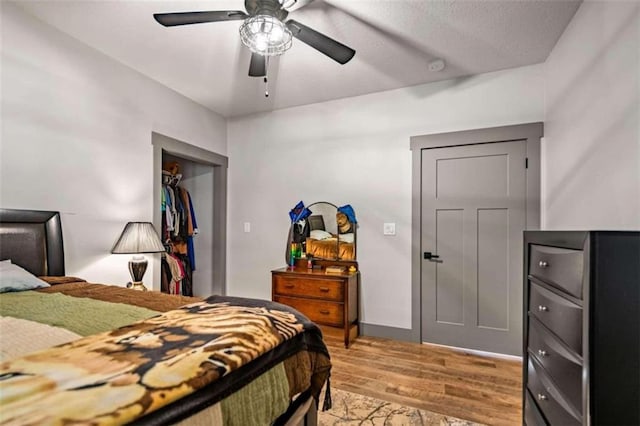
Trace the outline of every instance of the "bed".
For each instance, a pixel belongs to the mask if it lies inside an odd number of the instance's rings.
[[[0,293],[1,356],[0,361],[0,424],[183,424],[187,425],[236,424],[313,424],[321,388],[326,384],[324,406],[330,407],[329,377],[331,366],[328,352],[318,327],[292,308],[269,301],[219,296],[203,299],[136,291],[120,287],[89,283],[81,279],[65,276],[63,243],[60,216],[57,212],[0,209],[0,280],[10,280],[16,264],[46,284],[41,287]]]

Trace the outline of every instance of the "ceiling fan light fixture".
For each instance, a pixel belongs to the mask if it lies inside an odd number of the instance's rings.
[[[239,30],[241,39],[244,45],[248,47],[252,52],[266,56],[277,56],[282,54],[292,46],[292,32],[286,27],[284,23],[275,17],[268,15],[256,15],[245,20]]]

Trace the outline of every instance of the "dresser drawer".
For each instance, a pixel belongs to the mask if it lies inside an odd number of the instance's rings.
[[[529,327],[529,353],[541,364],[563,394],[574,407],[581,410],[582,404],[582,362],[578,357],[561,344],[559,340],[534,318],[530,318]]]
[[[524,421],[527,426],[548,426],[543,416],[528,389],[525,392],[524,417]]]
[[[539,365],[535,365],[535,362],[529,357],[528,370],[528,382],[527,387],[535,399],[539,408],[550,425],[581,425],[581,415],[571,406],[554,385],[552,381],[548,378]]]
[[[535,317],[547,327],[578,354],[582,356],[582,308],[563,297],[556,294],[532,282],[530,286],[529,314]]]
[[[552,285],[561,289],[578,298],[582,298],[583,258],[583,251],[536,245],[531,245],[530,255],[529,274],[539,278]]]
[[[290,297],[275,295],[274,301],[285,304],[294,308],[301,312],[312,321],[320,324],[343,327],[344,323],[344,305],[340,303],[331,302],[319,300]]]
[[[299,277],[292,277],[277,275],[273,275],[273,289],[274,293],[281,295],[319,298],[329,300],[340,301],[344,301],[344,285],[342,281],[323,279],[318,279]]]

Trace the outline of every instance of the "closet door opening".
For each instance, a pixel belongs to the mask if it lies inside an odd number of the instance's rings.
[[[214,294],[226,294],[225,280],[226,250],[226,184],[227,158],[215,153],[153,132],[154,160],[154,224],[167,248],[167,253],[154,272],[154,290],[204,297]],[[181,204],[183,211],[182,220],[176,230],[177,222],[167,226],[166,206],[169,199]],[[179,265],[185,279],[175,281],[169,270],[169,263],[173,266]],[[187,202],[189,198],[192,204],[187,208]],[[186,216],[190,219],[187,227]]]
[[[179,229],[179,236],[172,238],[179,244],[186,236],[191,239],[186,257],[183,253],[176,252],[174,255],[185,270],[186,275],[180,294],[199,296],[207,296],[212,294],[213,290],[212,282],[213,272],[213,239],[214,181],[214,166],[197,162],[163,151],[162,158],[163,170],[167,169],[169,165],[177,165],[179,175],[170,186],[177,191],[185,190],[191,200],[187,213],[193,217],[192,229]],[[166,220],[159,231],[162,238],[166,243],[167,234],[173,234],[166,231]],[[188,259],[182,262],[183,257]]]

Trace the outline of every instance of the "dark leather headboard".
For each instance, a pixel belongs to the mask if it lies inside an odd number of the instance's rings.
[[[65,276],[63,243],[60,216],[58,212],[48,211],[21,210],[9,209],[0,209],[0,260],[11,259],[12,263],[16,264],[37,276],[49,275],[54,276]]]

